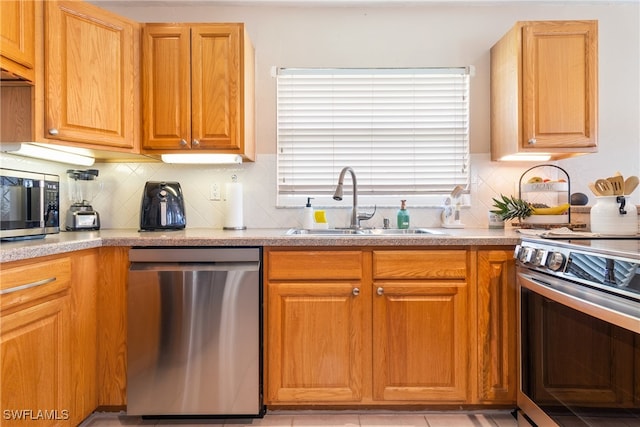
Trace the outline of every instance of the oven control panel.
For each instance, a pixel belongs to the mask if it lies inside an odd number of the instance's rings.
[[[558,245],[553,241],[524,241],[515,247],[514,256],[520,266],[571,281],[579,285],[582,284],[602,289],[612,293],[628,297],[640,301],[640,260],[615,255],[594,250],[587,250],[578,247],[574,248],[569,245]]]
[[[565,267],[567,259],[566,255],[560,251],[521,245],[517,245],[515,249],[514,256],[520,263],[553,271],[560,271]]]

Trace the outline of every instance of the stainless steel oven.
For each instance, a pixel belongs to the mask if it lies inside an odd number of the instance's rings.
[[[640,240],[580,240],[562,241],[525,238],[516,249],[518,298],[520,385],[518,393],[519,425],[554,426],[640,426]]]

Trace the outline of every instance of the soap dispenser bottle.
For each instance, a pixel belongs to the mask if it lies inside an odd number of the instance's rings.
[[[410,218],[408,210],[406,208],[406,200],[401,200],[401,206],[397,214],[397,225],[398,229],[408,229],[410,225]]]
[[[305,206],[303,214],[303,228],[309,230],[314,228],[315,220],[314,215],[314,211],[312,206],[311,203],[312,198],[309,197]]]

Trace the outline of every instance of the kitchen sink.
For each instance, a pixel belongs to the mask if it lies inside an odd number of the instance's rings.
[[[356,229],[347,228],[325,229],[314,229],[310,230],[306,229],[292,228],[287,231],[285,235],[307,235],[330,236],[391,236],[414,235],[447,235],[444,232],[437,230],[421,228],[399,229],[368,228]]]

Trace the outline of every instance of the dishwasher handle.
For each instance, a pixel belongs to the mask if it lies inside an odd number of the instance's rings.
[[[260,262],[231,262],[209,263],[166,263],[168,262],[156,263],[151,262],[137,263],[135,262],[130,265],[130,271],[214,271],[259,271],[260,266]]]

